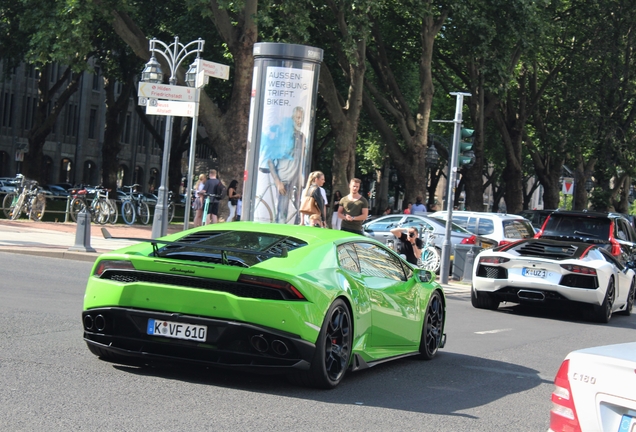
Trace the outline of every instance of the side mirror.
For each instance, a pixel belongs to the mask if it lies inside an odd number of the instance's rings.
[[[419,280],[424,283],[429,283],[434,280],[435,280],[435,276],[434,273],[428,270],[420,269],[419,272]]]

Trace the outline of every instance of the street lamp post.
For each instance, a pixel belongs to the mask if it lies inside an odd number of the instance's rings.
[[[184,46],[176,35],[174,42],[169,45],[154,38],[148,42],[151,56],[141,75],[141,82],[162,83],[163,79],[163,73],[156,57],[157,52],[163,56],[170,70],[169,85],[176,85],[177,79],[176,74],[183,60],[191,54],[196,53],[198,59],[203,51],[204,42],[201,38]],[[172,129],[172,116],[167,116],[166,123],[162,164],[161,184],[158,190],[158,199],[154,214],[151,237],[155,238],[167,235],[168,215],[167,208],[168,174]],[[197,115],[193,119],[193,135],[196,140],[196,127]],[[189,217],[189,207],[186,202],[186,213]],[[191,160],[194,153],[191,148]],[[191,177],[191,171],[187,174]]]

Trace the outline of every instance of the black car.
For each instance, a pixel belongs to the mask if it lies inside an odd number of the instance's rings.
[[[529,220],[535,229],[535,231],[540,230],[548,216],[556,210],[550,210],[543,209],[539,210],[523,210],[518,214]]]
[[[624,264],[630,262],[636,262],[636,232],[628,220],[622,215],[618,213],[587,211],[554,211],[547,219],[541,230],[534,237],[541,238],[572,241],[580,241],[588,243],[603,245],[615,257]]]

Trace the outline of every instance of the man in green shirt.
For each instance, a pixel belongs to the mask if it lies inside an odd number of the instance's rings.
[[[341,199],[339,208],[338,209],[338,218],[342,220],[341,230],[363,235],[362,225],[368,216],[369,207],[368,202],[359,192],[361,184],[361,180],[357,178],[353,178],[349,184],[350,193]]]

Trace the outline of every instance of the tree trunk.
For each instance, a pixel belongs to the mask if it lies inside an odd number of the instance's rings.
[[[472,119],[474,119],[475,134],[473,140],[473,145],[472,150],[475,155],[475,160],[473,165],[469,168],[462,168],[462,180],[464,180],[465,198],[465,204],[466,210],[475,211],[484,211],[483,195],[484,189],[483,183],[484,153],[484,105],[485,101],[483,83],[483,75],[470,81],[479,83],[473,90],[472,97],[469,98],[469,105]],[[473,67],[471,74],[477,75],[476,68]]]
[[[219,176],[227,185],[231,179],[239,180],[239,191],[242,187],[246,150],[253,65],[252,49],[258,35],[255,20],[258,0],[246,0],[237,26],[235,18],[215,2],[209,4],[210,16],[221,38],[227,45],[234,61],[232,94],[226,111],[222,112],[203,90],[201,93],[199,119],[205,128],[210,140],[210,145],[218,157],[218,166]],[[112,25],[116,32],[133,50],[142,60],[147,61],[150,57],[147,38],[141,30],[126,13],[119,11],[112,11]],[[176,160],[170,173],[172,177],[177,176],[180,183],[180,169],[175,169]],[[178,82],[183,86],[184,67],[178,71]],[[173,158],[181,159],[181,154],[172,153]],[[220,212],[226,212],[225,200]],[[164,60],[158,56],[157,59],[160,63]],[[188,173],[192,175],[199,173]]]
[[[78,89],[82,74],[72,74],[69,66],[51,88],[49,84],[50,64],[41,66],[38,84],[38,98],[36,112],[32,127],[28,133],[29,150],[24,156],[24,176],[44,184],[45,180],[44,176],[46,172],[44,165],[43,149],[46,139],[51,132],[63,108],[70,98]],[[56,95],[68,79],[72,75],[69,83],[55,100]]]
[[[506,165],[502,175],[502,179],[505,184],[505,193],[504,197],[506,205],[506,212],[510,214],[517,214],[523,210],[523,196],[522,153],[522,130],[523,126],[515,116],[507,122],[504,118],[502,113],[503,109],[495,111],[495,120],[500,132],[505,149]]]
[[[118,159],[118,155],[122,147],[120,141],[121,133],[125,123],[128,105],[131,92],[134,87],[134,75],[130,75],[122,87],[122,91],[116,99],[115,94],[115,79],[104,78],[105,101],[106,107],[104,137],[102,149],[102,182],[105,187],[113,192],[117,190],[117,173],[119,166]],[[115,197],[116,193],[111,196]],[[134,165],[131,169],[135,169]]]

